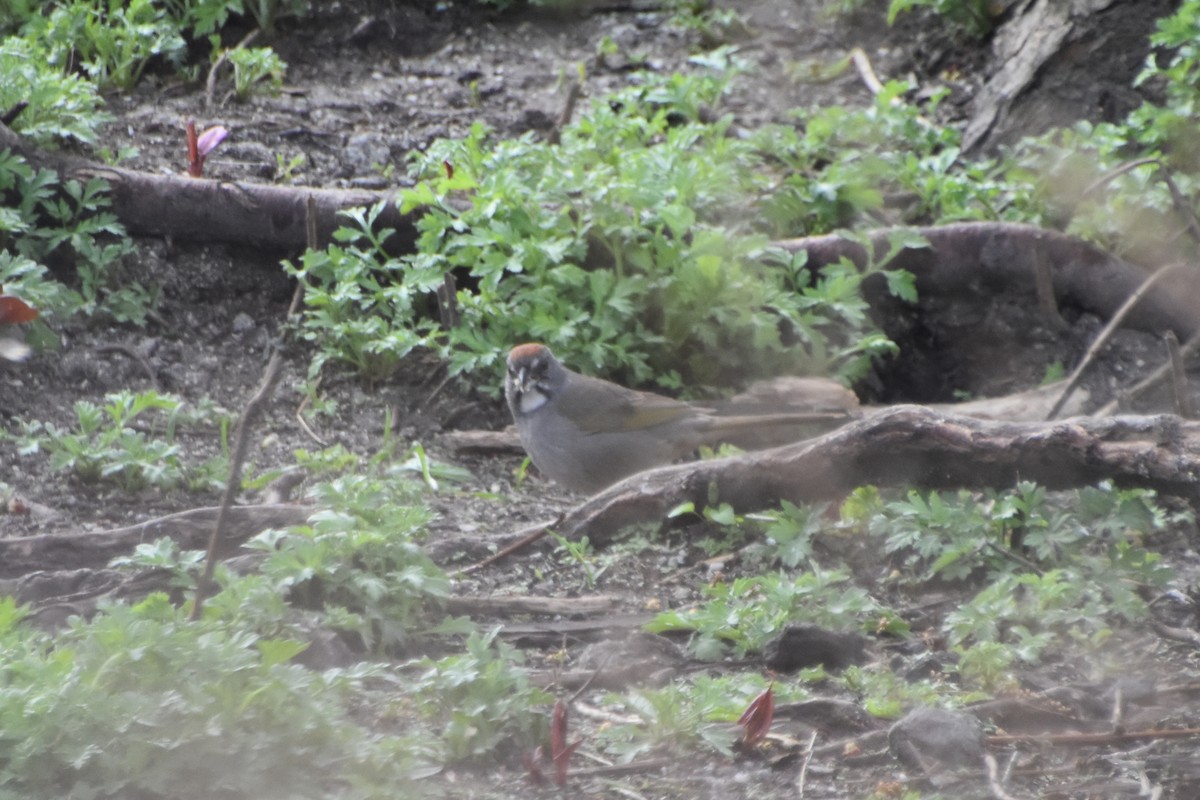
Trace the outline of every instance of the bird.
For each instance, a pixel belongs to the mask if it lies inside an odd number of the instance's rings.
[[[540,472],[570,490],[592,494],[638,472],[674,462],[703,446],[727,442],[738,433],[773,428],[793,431],[792,440],[805,437],[795,434],[796,426],[822,423],[825,428],[850,419],[846,413],[797,412],[756,415],[720,416],[711,409],[652,393],[639,391],[569,370],[544,343],[525,343],[512,348],[507,357],[504,393],[523,447]]]

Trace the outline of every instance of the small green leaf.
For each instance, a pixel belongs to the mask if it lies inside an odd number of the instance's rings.
[[[893,295],[909,303],[916,303],[918,299],[915,276],[907,270],[886,270],[884,274],[887,281],[889,292]]]
[[[274,639],[261,639],[255,643],[262,656],[262,663],[264,667],[270,667],[275,665],[289,662],[296,656],[308,649],[310,643],[288,639],[276,638]]]

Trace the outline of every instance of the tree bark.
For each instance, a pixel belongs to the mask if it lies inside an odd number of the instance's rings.
[[[1054,295],[1059,307],[1072,307],[1108,319],[1146,279],[1148,273],[1081,240],[1053,231],[1026,224],[997,222],[967,222],[911,229],[929,241],[929,248],[904,248],[886,268],[905,269],[915,275],[918,295],[923,300],[936,296],[976,297],[981,305],[1005,291],[1028,294],[1031,302],[1036,302],[1038,261],[1049,268]],[[1200,270],[1185,270],[1151,290],[1128,319],[1131,326],[1160,333],[1172,330],[1182,341],[1200,329],[1194,298],[1200,295]],[[780,241],[779,245],[793,252],[805,250],[810,266],[821,267],[847,257],[861,269],[886,255],[889,229],[870,232],[874,252],[869,260],[866,249],[835,234]],[[896,301],[878,296],[869,298],[873,307]]]
[[[1008,488],[1020,480],[1031,480],[1054,490],[1081,487],[1111,478],[1118,486],[1151,488],[1165,495],[1179,496],[1200,508],[1200,424],[1171,416],[1084,418],[1038,423],[1007,423],[939,413],[920,406],[897,406],[818,438],[778,448],[733,457],[666,467],[634,475],[569,510],[555,526],[557,533],[575,541],[586,535],[594,546],[606,545],[626,525],[662,520],[670,510],[688,501],[701,509],[709,503],[710,486],[716,486],[717,498],[743,513],[774,506],[781,501],[806,502],[838,499],[860,485],[913,486],[931,489]]]
[[[339,213],[346,210],[386,202],[377,224],[396,230],[386,244],[395,253],[412,252],[416,239],[415,217],[399,213],[394,193],[270,185],[245,182],[229,182],[190,177],[185,174],[151,174],[98,163],[81,157],[35,148],[10,129],[0,123],[0,150],[9,148],[33,166],[55,170],[63,180],[101,178],[109,182],[111,209],[130,234],[238,244],[286,253],[301,252],[306,246],[307,197],[314,198],[318,240],[323,243],[331,242],[332,233],[346,222]]]
[[[218,508],[213,507],[189,510],[122,528],[98,532],[45,534],[19,538],[0,539],[0,580],[16,578],[36,570],[72,570],[104,567],[112,558],[130,554],[138,544],[166,537],[173,539],[181,549],[205,549],[215,524]],[[234,506],[229,521],[229,535],[224,541],[223,553],[229,553],[258,533],[269,528],[284,527],[304,523],[314,509],[293,505]]]

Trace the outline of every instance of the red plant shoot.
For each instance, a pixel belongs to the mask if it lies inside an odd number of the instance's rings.
[[[551,751],[552,759],[555,765],[555,776],[556,784],[560,787],[564,786],[567,780],[569,761],[571,756],[583,741],[579,739],[570,745],[566,744],[568,733],[568,705],[560,698],[555,704],[552,715],[551,732]]]
[[[773,713],[774,701],[772,684],[755,698],[749,705],[738,720],[738,725],[743,727],[741,742],[744,747],[753,747],[765,738],[773,721]]]
[[[223,126],[218,125],[209,128],[197,136],[195,120],[188,120],[186,128],[188,159],[188,174],[193,177],[202,177],[205,158],[228,136],[228,130]]]
[[[541,768],[541,762],[544,758],[544,747],[538,746],[533,751],[522,754],[522,763],[526,770],[528,778],[534,785],[541,786],[545,785],[546,781],[545,775]]]

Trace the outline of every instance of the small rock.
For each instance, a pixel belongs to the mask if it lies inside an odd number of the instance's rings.
[[[381,134],[372,132],[354,134],[348,139],[344,152],[346,164],[352,174],[358,174],[372,172],[391,162],[391,149]]]
[[[888,734],[889,748],[894,756],[908,767],[928,774],[948,766],[981,767],[984,750],[982,726],[976,718],[968,714],[927,707],[922,707],[913,710],[893,725]]]
[[[255,321],[247,313],[239,312],[232,321],[232,332],[239,337],[243,337],[254,330],[256,326]]]
[[[768,668],[781,672],[791,672],[805,668],[822,665],[828,669],[835,670],[866,662],[867,639],[857,633],[832,631],[813,625],[798,624],[789,626],[763,649]]]

